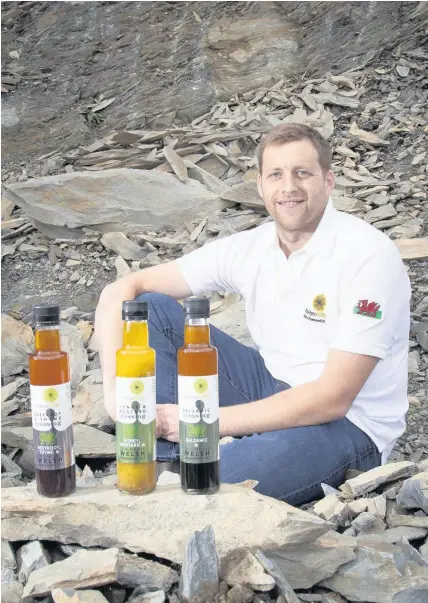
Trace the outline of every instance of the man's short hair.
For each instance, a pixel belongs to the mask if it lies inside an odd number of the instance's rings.
[[[303,124],[280,124],[263,136],[259,146],[257,154],[259,169],[260,173],[262,172],[263,158],[264,150],[268,147],[273,146],[277,146],[291,142],[305,140],[309,140],[317,150],[320,166],[325,173],[331,169],[332,153],[330,145],[324,137],[311,127]]]

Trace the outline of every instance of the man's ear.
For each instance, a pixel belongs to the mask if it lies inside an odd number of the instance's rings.
[[[331,193],[334,190],[335,186],[335,182],[334,175],[332,171],[333,170],[329,170],[326,175],[326,186],[329,197]]]
[[[262,189],[261,182],[261,174],[259,173],[257,177],[257,186],[258,192],[261,198],[263,199]]]

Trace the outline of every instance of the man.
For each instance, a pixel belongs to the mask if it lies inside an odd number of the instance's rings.
[[[178,458],[178,415],[176,381],[176,351],[183,343],[183,312],[176,299],[216,290],[235,291],[245,297],[247,324],[257,349],[246,347],[212,326],[210,339],[219,352],[220,435],[235,438],[221,447],[221,477],[223,482],[238,482],[248,479],[258,480],[257,491],[297,505],[322,496],[321,482],[336,486],[342,484],[347,469],[368,470],[385,461],[397,438],[404,432],[407,407],[407,369],[410,291],[409,279],[396,246],[388,237],[362,220],[334,209],[329,198],[334,186],[329,144],[314,130],[304,125],[290,124],[275,127],[260,143],[258,189],[273,220],[256,228],[215,241],[175,261],[142,270],[105,287],[96,312],[96,328],[104,376],[106,409],[113,418],[115,413],[114,391],[115,351],[121,344],[121,301],[142,296],[150,303],[150,343],[157,351],[157,363],[159,458],[164,461]]]

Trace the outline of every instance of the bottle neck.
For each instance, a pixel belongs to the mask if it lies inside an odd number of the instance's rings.
[[[60,351],[60,340],[59,325],[53,325],[51,326],[37,326],[35,334],[35,346],[36,352],[55,352]]]
[[[125,320],[123,327],[123,347],[142,347],[147,348],[149,345],[148,338],[149,340],[148,331],[148,324],[147,320]]]
[[[210,336],[209,323],[207,318],[193,318],[185,317],[184,338],[184,344],[187,345],[203,344],[208,345],[210,344]]]

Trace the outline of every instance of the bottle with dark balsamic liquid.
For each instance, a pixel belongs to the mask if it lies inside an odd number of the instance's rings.
[[[76,490],[76,470],[75,466],[69,362],[68,354],[60,349],[59,325],[60,321],[60,308],[56,305],[38,305],[33,307],[33,320],[35,328],[35,352],[29,355],[29,371],[32,419],[35,453],[36,481],[39,494],[48,497],[60,497],[68,495]]]
[[[178,350],[178,384],[180,463],[181,486],[184,491],[191,494],[211,494],[217,491],[220,485],[219,454],[219,404],[218,381],[218,358],[217,349],[210,344],[210,331],[208,321],[210,314],[209,300],[205,298],[186,298],[183,305],[185,315],[184,346]]]

